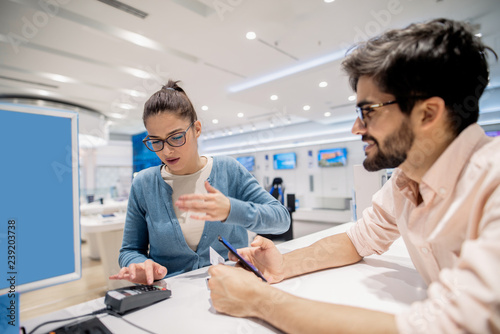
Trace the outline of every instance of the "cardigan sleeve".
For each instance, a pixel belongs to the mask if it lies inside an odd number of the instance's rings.
[[[231,207],[228,217],[225,223],[238,225],[257,233],[274,234],[278,234],[286,232],[290,225],[290,215],[288,209],[279,202],[258,183],[254,176],[249,173],[244,167],[232,158],[228,163],[231,169],[231,174],[234,175],[234,180],[231,180],[229,187],[234,196],[228,196],[230,201]]]
[[[133,263],[141,263],[148,259],[148,246],[149,242],[148,237],[147,225],[145,217],[145,210],[141,207],[139,198],[141,194],[141,183],[142,175],[138,174],[134,180],[132,185],[127,208],[127,212],[124,230],[122,245],[119,255],[119,263],[120,267],[126,267]]]

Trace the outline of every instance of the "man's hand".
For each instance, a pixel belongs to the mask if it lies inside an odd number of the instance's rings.
[[[252,242],[250,247],[238,249],[238,253],[244,258],[255,266],[263,275],[269,283],[276,283],[282,281],[284,278],[284,258],[272,241],[261,236],[257,236]],[[228,256],[231,261],[239,261],[233,254],[229,253]]]
[[[205,181],[205,187],[208,193],[206,194],[191,194],[181,195],[175,203],[178,208],[183,211],[192,211],[200,213],[199,215],[191,215],[190,217],[197,220],[220,221],[225,221],[230,213],[230,207],[231,209],[229,198],[210,185],[208,181]]]
[[[239,317],[257,317],[260,315],[258,311],[259,301],[259,292],[264,288],[269,286],[254,274],[241,268],[221,264],[209,267],[208,273],[211,277],[208,281],[208,287],[211,293],[212,306],[219,312]]]
[[[121,268],[118,274],[113,275],[108,278],[114,280],[126,280],[135,283],[146,284],[150,285],[156,280],[162,279],[167,273],[167,268],[149,259],[142,263],[134,263],[126,267]]]

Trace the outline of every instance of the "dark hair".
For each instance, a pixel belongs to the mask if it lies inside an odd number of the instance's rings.
[[[403,29],[391,30],[354,47],[343,62],[342,67],[348,74],[351,87],[355,92],[359,78],[366,75],[373,78],[381,91],[394,95],[403,113],[410,114],[417,100],[434,96],[440,97],[445,101],[452,130],[457,135],[470,124],[477,122],[479,111],[479,100],[489,80],[489,74],[486,51],[491,51],[498,58],[495,52],[481,42],[480,38],[475,36],[470,27],[464,23],[441,18],[422,23],[412,24]]]
[[[191,123],[197,120],[197,115],[191,102],[184,90],[176,84],[180,81],[174,81],[169,79],[167,84],[166,84],[158,91],[151,96],[146,102],[144,106],[143,119],[144,125],[148,117],[159,114],[164,112],[173,113],[182,118],[188,119]]]

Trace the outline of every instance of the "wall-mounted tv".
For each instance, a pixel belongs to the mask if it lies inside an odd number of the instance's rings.
[[[162,164],[162,162],[155,153],[151,151],[146,147],[142,141],[147,135],[147,132],[143,132],[132,136],[133,152],[133,173],[139,172],[141,170],[153,166],[158,166]]]
[[[243,157],[238,157],[235,159],[239,162],[250,172],[254,171],[255,164],[255,160],[254,156],[241,156]]]
[[[345,166],[347,163],[347,148],[334,148],[332,149],[326,149],[318,151],[318,165],[321,167],[328,167]]]
[[[273,163],[274,169],[278,170],[285,169],[294,169],[296,166],[296,153],[292,152],[288,153],[283,153],[275,154],[273,157]]]

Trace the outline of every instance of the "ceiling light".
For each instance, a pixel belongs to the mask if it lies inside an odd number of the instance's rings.
[[[229,129],[228,134],[228,135],[232,135],[233,134],[232,130]]]
[[[336,0],[324,0],[325,3],[331,3],[335,1]]]
[[[136,108],[133,105],[125,103],[117,103],[114,105],[122,109],[129,110]]]
[[[121,119],[125,118],[126,116],[122,114],[116,113],[110,113],[110,116],[114,118]]]
[[[252,131],[256,131],[256,127],[253,123],[252,126]]]
[[[269,126],[271,127],[269,128],[273,128],[274,127],[274,123],[271,122]]]
[[[476,35],[475,33],[475,36],[480,38],[481,36],[482,38],[482,34],[481,33],[477,33]]]
[[[244,114],[240,112],[240,113],[237,114],[237,117],[242,118],[244,117]]]
[[[328,83],[324,81],[319,83],[319,87],[323,88],[327,86],[328,84]]]
[[[274,101],[278,99],[278,96],[276,95],[272,95],[271,94],[270,99]]]
[[[330,117],[331,116],[331,112],[325,112],[324,115],[326,117]]]
[[[218,124],[219,120],[218,122],[218,119],[213,119],[212,122],[214,124]]]
[[[204,105],[200,108],[205,111],[208,110],[208,106]]]
[[[315,59],[297,64],[279,71],[264,75],[264,76],[249,80],[243,83],[232,86],[228,88],[229,92],[233,93],[241,91],[276,80],[294,74],[328,63],[341,59],[345,56],[347,49],[344,49],[337,51]]]
[[[356,96],[354,95],[352,95],[348,97],[349,102],[350,101],[352,101],[356,100]]]
[[[50,92],[43,90],[38,90],[38,92],[40,95],[47,96],[51,95],[51,92]]]
[[[240,125],[239,132],[241,133],[245,132],[244,131],[242,127]]]
[[[250,40],[254,40],[256,37],[256,33],[251,31],[249,32],[247,32],[246,37],[246,38]]]
[[[305,105],[304,107],[303,105],[303,110],[306,111],[310,110],[311,107],[309,105]]]

